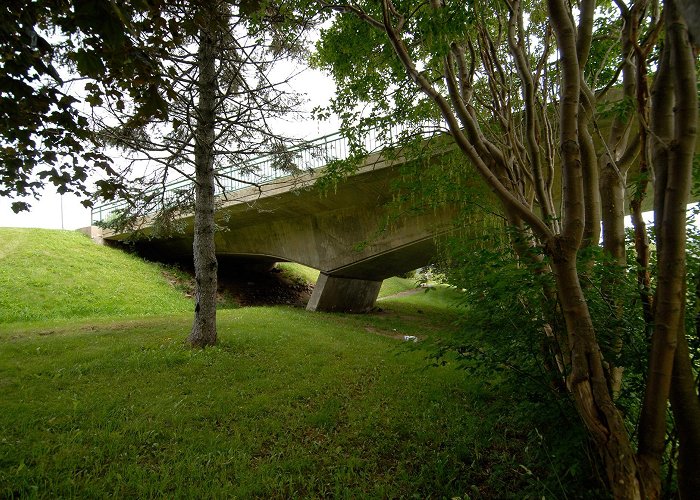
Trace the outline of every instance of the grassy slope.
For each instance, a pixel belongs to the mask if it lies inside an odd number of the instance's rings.
[[[100,316],[148,315],[192,310],[191,302],[167,283],[160,268],[120,251],[96,245],[88,238],[77,232],[30,229],[18,229],[0,228],[0,323]]]
[[[6,232],[0,232],[1,265],[29,273],[33,280],[3,297],[3,309],[32,312],[9,317],[31,319],[75,316],[72,321],[0,324],[0,497],[198,497],[226,498],[273,497],[470,497],[474,498],[558,496],[538,483],[548,472],[539,458],[543,450],[532,443],[533,423],[518,421],[512,394],[498,386],[498,374],[480,379],[451,363],[431,368],[421,344],[401,342],[403,335],[438,336],[449,330],[457,314],[447,306],[456,293],[445,289],[382,301],[383,312],[369,315],[322,314],[284,307],[226,310],[219,313],[220,345],[206,350],[189,350],[182,345],[191,323],[187,302],[163,282],[159,268],[94,245],[79,235],[60,232],[51,249],[29,250],[34,237],[49,236],[33,230],[14,232],[15,242],[25,242],[22,258],[9,256]],[[87,272],[109,272],[118,285],[105,288]],[[153,284],[129,306],[125,298],[144,286],[142,276]],[[46,297],[28,304],[26,295],[44,289]],[[130,318],[85,318],[99,314],[144,315]],[[19,280],[9,279],[7,270],[2,279],[16,287]]]
[[[160,314],[191,311],[192,303],[168,283],[161,267],[114,249],[95,245],[86,237],[74,231],[0,228],[0,324],[5,323],[93,317]],[[310,283],[316,283],[318,271],[293,263],[279,264],[289,276]],[[384,281],[379,297],[390,295],[415,287],[415,281],[402,278],[391,278]]]

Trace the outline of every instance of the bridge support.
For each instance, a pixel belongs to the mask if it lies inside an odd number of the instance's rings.
[[[382,284],[382,280],[377,281],[338,277],[321,273],[317,281],[312,295],[307,306],[307,310],[312,311],[343,312],[363,313],[368,312],[373,308]]]

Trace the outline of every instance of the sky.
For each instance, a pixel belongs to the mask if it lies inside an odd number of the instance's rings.
[[[18,201],[27,201],[32,207],[30,211],[16,214],[11,210],[12,200],[0,196],[0,227],[17,227],[73,230],[89,226],[91,222],[91,211],[80,204],[81,199],[72,194],[60,195],[49,187],[42,192],[40,200],[24,199]],[[335,87],[331,77],[318,70],[312,69],[305,69],[294,78],[292,85],[293,90],[305,94],[307,101],[302,110],[308,116],[314,107],[328,105],[334,94]],[[305,121],[290,123],[290,134],[300,138],[311,139],[335,132],[338,128],[337,121],[319,123],[309,119]],[[294,72],[299,70],[295,67]]]
[[[80,199],[73,195],[69,194],[62,196],[48,189],[43,192],[40,201],[24,200],[32,204],[31,212],[22,212],[16,215],[11,209],[12,201],[4,197],[0,197],[0,227],[23,227],[57,229],[64,229],[71,230],[89,226],[91,212],[80,204]]]

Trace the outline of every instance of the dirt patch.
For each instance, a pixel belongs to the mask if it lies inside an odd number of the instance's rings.
[[[232,273],[229,267],[228,272],[218,277],[218,302],[221,307],[233,306],[290,305],[297,307],[305,307],[313,291],[313,285],[296,278],[291,278],[287,276],[277,268],[265,269],[242,269]],[[163,270],[164,276],[171,285],[180,291],[188,298],[194,297],[195,289],[194,270],[185,268]]]
[[[267,271],[252,271],[219,278],[219,293],[225,301],[227,297],[233,299],[239,306],[272,305],[278,305],[283,304],[298,307],[305,307],[313,291],[313,285],[307,283],[297,279],[291,279],[278,270],[277,268]]]
[[[385,296],[378,299],[380,301],[384,299],[401,297],[413,295],[420,293],[424,293],[426,289],[422,288],[413,288],[415,289],[404,290],[406,291],[399,292],[395,294]]]

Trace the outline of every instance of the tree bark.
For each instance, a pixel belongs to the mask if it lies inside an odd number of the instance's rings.
[[[608,373],[610,385],[615,395],[619,393],[621,387],[623,367],[617,365],[622,350],[624,330],[621,325],[624,312],[624,299],[618,291],[625,278],[627,262],[624,219],[627,172],[630,162],[622,165],[620,161],[627,147],[632,112],[616,115],[613,119],[604,152],[599,159],[600,178],[599,179],[602,208],[603,248],[615,268],[608,276],[602,286],[602,292],[605,299],[614,315],[615,324],[612,329],[611,348],[605,353],[609,368]],[[638,1],[632,11],[618,1],[623,27],[620,34],[622,69],[622,81],[623,99],[633,100],[636,84],[633,48],[636,41],[639,14],[635,8],[642,2]]]
[[[687,28],[676,2],[672,0],[667,3],[667,38],[671,53],[670,58],[676,98],[674,113],[674,140],[670,151],[663,218],[662,236],[665,242],[660,246],[659,281],[661,287],[662,272],[669,280],[674,279],[673,294],[669,298],[677,300],[677,306],[668,311],[677,313],[677,327],[675,331],[677,342],[674,357],[670,393],[670,399],[679,439],[678,482],[680,495],[683,499],[695,497],[700,490],[700,475],[697,470],[700,465],[700,405],[685,332],[686,269],[685,263],[686,212],[692,177],[692,165],[695,149],[698,109],[695,59]],[[660,316],[659,306],[665,305],[665,290],[659,290],[658,304],[655,319],[657,325],[674,325],[672,317]]]
[[[444,77],[449,96],[443,95],[428,77],[430,72],[420,71],[412,56],[413,48],[402,35],[406,20],[391,0],[381,0],[382,21],[374,19],[358,7],[333,7],[357,15],[385,33],[407,75],[438,107],[456,143],[501,201],[505,211],[528,226],[544,246],[551,263],[567,328],[571,371],[568,383],[579,413],[603,461],[611,493],[617,498],[632,499],[654,497],[658,492],[656,479],[651,479],[652,485],[647,490],[647,463],[638,464],[622,418],[615,406],[607,383],[603,360],[590,312],[578,276],[577,253],[585,236],[591,243],[596,231],[592,225],[595,214],[589,217],[587,203],[596,198],[584,186],[581,145],[590,146],[590,137],[578,133],[587,117],[580,117],[581,75],[590,40],[578,35],[573,25],[570,4],[564,0],[547,0],[549,19],[557,40],[559,73],[561,94],[557,102],[560,130],[559,144],[562,173],[563,210],[560,224],[553,225],[531,209],[531,204],[523,202],[522,192],[513,189],[499,173],[508,166],[505,154],[483,138],[476,116],[470,113],[454,70],[463,66],[454,44],[445,52]],[[613,193],[608,196],[610,222],[607,228],[623,236],[624,169],[620,173],[616,168],[627,141],[628,124],[620,121],[610,141],[610,154],[601,161],[615,175]],[[665,395],[653,396],[648,410],[662,409],[661,415],[650,411],[653,434],[639,438],[654,446],[643,450],[656,454],[656,431],[661,429],[661,445],[665,432],[665,410],[668,399],[668,383],[662,381],[661,386],[666,385]],[[521,47],[512,30],[519,27],[516,16],[511,18],[510,49],[516,59]],[[671,354],[665,361],[669,382],[675,346],[666,353],[668,335],[660,344],[662,355]],[[537,134],[526,137],[526,156],[538,156]],[[524,97],[527,105],[532,104],[530,82],[525,74]],[[624,237],[615,240],[617,256],[624,260]],[[537,122],[534,115],[526,118],[530,132],[536,132]],[[533,179],[535,190],[543,197],[541,180]],[[444,7],[443,2],[435,0],[429,2],[433,9]],[[593,4],[584,1],[582,11],[589,12]],[[516,11],[520,2],[509,2],[509,8]],[[521,74],[528,65],[517,61]],[[582,21],[581,35],[589,32]],[[591,150],[587,149],[583,154],[590,158]],[[625,51],[625,58],[630,57],[632,51]],[[650,429],[642,426],[640,433]],[[626,84],[635,79],[626,78]]]
[[[562,235],[547,243],[548,251],[552,258],[558,293],[567,327],[571,352],[571,370],[569,385],[578,410],[604,464],[610,489],[616,499],[638,499],[642,497],[640,480],[631,445],[629,441],[622,417],[617,410],[610,394],[603,366],[603,361],[588,307],[578,276],[576,256],[583,237],[585,212],[583,183],[579,141],[578,118],[581,76],[575,32],[564,0],[547,0],[548,7],[561,58],[560,135],[563,192]]]
[[[634,230],[634,236],[637,267],[637,280],[643,311],[643,316],[647,333],[646,337],[650,338],[653,327],[653,302],[651,288],[651,277],[649,269],[650,261],[650,250],[646,224],[643,218],[642,205],[649,187],[651,174],[650,170],[649,137],[648,130],[650,118],[649,105],[650,94],[647,78],[647,64],[646,59],[652,44],[648,44],[643,50],[640,46],[635,47],[636,76],[637,83],[636,90],[637,111],[639,127],[639,149],[640,153],[639,174],[630,204],[631,218]]]
[[[198,50],[199,81],[198,85],[199,93],[195,151],[195,169],[196,191],[193,250],[196,285],[196,301],[194,323],[187,340],[192,346],[201,347],[213,345],[217,342],[216,320],[217,262],[215,251],[215,182],[213,149],[215,138],[216,72],[216,51],[214,27],[216,8],[208,5],[203,13],[204,25],[200,29],[200,42]]]
[[[666,412],[669,395],[676,420],[680,445],[679,464],[679,485],[682,498],[689,498],[698,492],[700,481],[696,476],[700,447],[700,404],[697,399],[685,338],[685,253],[686,207],[690,189],[697,120],[697,102],[694,61],[686,27],[673,0],[667,0],[665,6],[666,39],[653,96],[652,127],[655,147],[653,158],[656,175],[655,198],[655,221],[657,237],[658,271],[653,332],[647,383],[639,428],[640,440],[639,452],[640,464],[658,479],[666,432]]]
[[[582,106],[579,118],[579,139],[581,150],[582,172],[584,179],[584,190],[585,212],[584,231],[581,249],[598,246],[600,240],[601,226],[601,200],[599,184],[599,176],[597,160],[593,139],[587,127],[590,122],[591,108]],[[586,272],[590,273],[594,261],[588,260]]]
[[[670,379],[676,342],[676,338],[668,334],[665,338],[661,329],[662,325],[656,324],[653,330],[647,382],[638,429],[639,434],[638,461],[646,480],[646,486],[649,497],[658,498],[660,494],[660,470],[666,432],[666,412],[670,387]],[[669,72],[670,62],[670,48],[666,45],[663,49],[652,92],[652,103],[651,114],[652,160],[656,175],[654,202],[655,208],[655,224],[658,230],[662,230],[661,218],[663,214],[668,161],[668,150],[666,145],[671,141],[672,132],[673,83]],[[657,245],[664,246],[664,238],[657,233]],[[660,298],[663,286],[660,281],[655,294]],[[667,305],[659,310],[663,313]],[[660,256],[662,249],[658,248]],[[661,261],[658,269],[661,271]]]
[[[642,489],[634,454],[623,420],[610,395],[601,356],[590,315],[577,275],[574,252],[565,250],[554,254],[553,266],[559,297],[569,336],[572,369],[568,384],[579,413],[589,434],[593,440],[604,465],[610,489],[615,499],[642,499]]]

